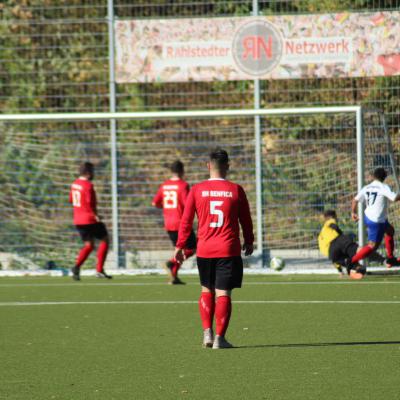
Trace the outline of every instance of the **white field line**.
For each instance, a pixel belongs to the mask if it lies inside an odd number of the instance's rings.
[[[105,283],[84,283],[70,282],[68,283],[0,283],[0,287],[68,287],[75,288],[92,286],[96,287],[133,286],[167,286],[165,282],[133,282],[129,283],[127,282],[113,283],[109,282]],[[400,281],[352,281],[326,281],[304,282],[290,282],[280,281],[270,282],[256,281],[243,283],[243,286],[262,285],[344,285],[350,284],[361,285],[377,285],[400,284]],[[198,281],[189,281],[189,283],[199,285]]]
[[[0,307],[13,306],[42,306],[65,305],[170,305],[185,304],[194,305],[199,303],[196,301],[48,301],[50,302],[42,301],[40,302],[0,302]],[[233,301],[234,304],[311,304],[320,304],[363,305],[367,304],[384,305],[389,305],[393,304],[400,305],[400,301],[380,301],[346,300],[341,301],[333,300],[244,300],[240,301]]]

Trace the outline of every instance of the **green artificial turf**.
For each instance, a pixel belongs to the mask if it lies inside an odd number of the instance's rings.
[[[44,400],[49,399],[87,400],[138,399],[252,399],[385,400],[400,399],[400,278],[396,276],[386,277],[369,277],[360,282],[341,280],[335,276],[246,277],[244,287],[234,292],[233,314],[227,337],[237,348],[229,350],[201,349],[202,334],[196,305],[199,289],[196,277],[183,277],[189,283],[185,286],[167,286],[163,276],[116,277],[111,282],[87,278],[76,284],[68,278],[0,278],[0,399]],[[28,303],[69,302],[74,304],[28,305]],[[163,304],[132,303],[136,301],[168,302]],[[342,301],[360,301],[348,304]]]

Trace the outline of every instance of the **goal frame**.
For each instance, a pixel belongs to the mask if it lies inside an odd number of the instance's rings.
[[[352,106],[304,107],[261,109],[232,109],[210,110],[160,111],[138,112],[105,112],[83,113],[32,113],[10,114],[0,114],[0,122],[67,121],[108,121],[115,122],[119,120],[174,119],[179,118],[183,119],[215,117],[247,117],[299,115],[345,113],[354,115],[356,123],[357,174],[357,191],[361,190],[364,184],[364,144],[363,121],[363,108],[359,105]],[[255,129],[255,158],[256,214],[256,254],[259,266],[264,268],[263,228],[262,195],[262,156],[261,135],[259,130]],[[119,242],[118,219],[118,193],[116,181],[117,171],[117,153],[116,136],[110,134],[112,197],[112,226],[113,250],[115,257],[115,267],[119,269]],[[365,244],[363,214],[363,205],[359,202],[358,207],[359,220],[358,225],[358,239],[360,247]]]

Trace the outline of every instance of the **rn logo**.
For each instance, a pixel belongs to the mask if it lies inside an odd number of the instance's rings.
[[[276,67],[280,60],[282,55],[282,40],[280,35],[274,26],[265,20],[256,20],[243,25],[239,28],[235,35],[233,40],[232,51],[236,64],[242,71],[255,77],[263,75],[271,71]]]

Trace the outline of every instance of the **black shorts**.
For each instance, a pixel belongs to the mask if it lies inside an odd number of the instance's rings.
[[[353,240],[352,236],[343,234],[339,236],[334,240],[332,242],[329,249],[329,259],[334,263],[341,264],[339,265],[345,266],[345,258],[352,258],[356,253],[358,248],[358,244]]]
[[[186,243],[185,249],[189,249],[192,250],[196,249],[196,237],[193,231],[194,230],[192,230],[188,239]],[[178,231],[167,231],[169,237],[174,247],[176,245],[178,238]]]
[[[210,289],[231,290],[235,288],[240,288],[242,284],[243,274],[243,262],[241,256],[233,256],[235,257],[215,258],[205,258],[197,257],[197,262],[201,285]]]
[[[97,223],[84,225],[76,225],[76,228],[79,233],[82,240],[85,241],[91,241],[95,239],[101,240],[106,238],[108,235],[107,229],[104,223],[100,222]]]

